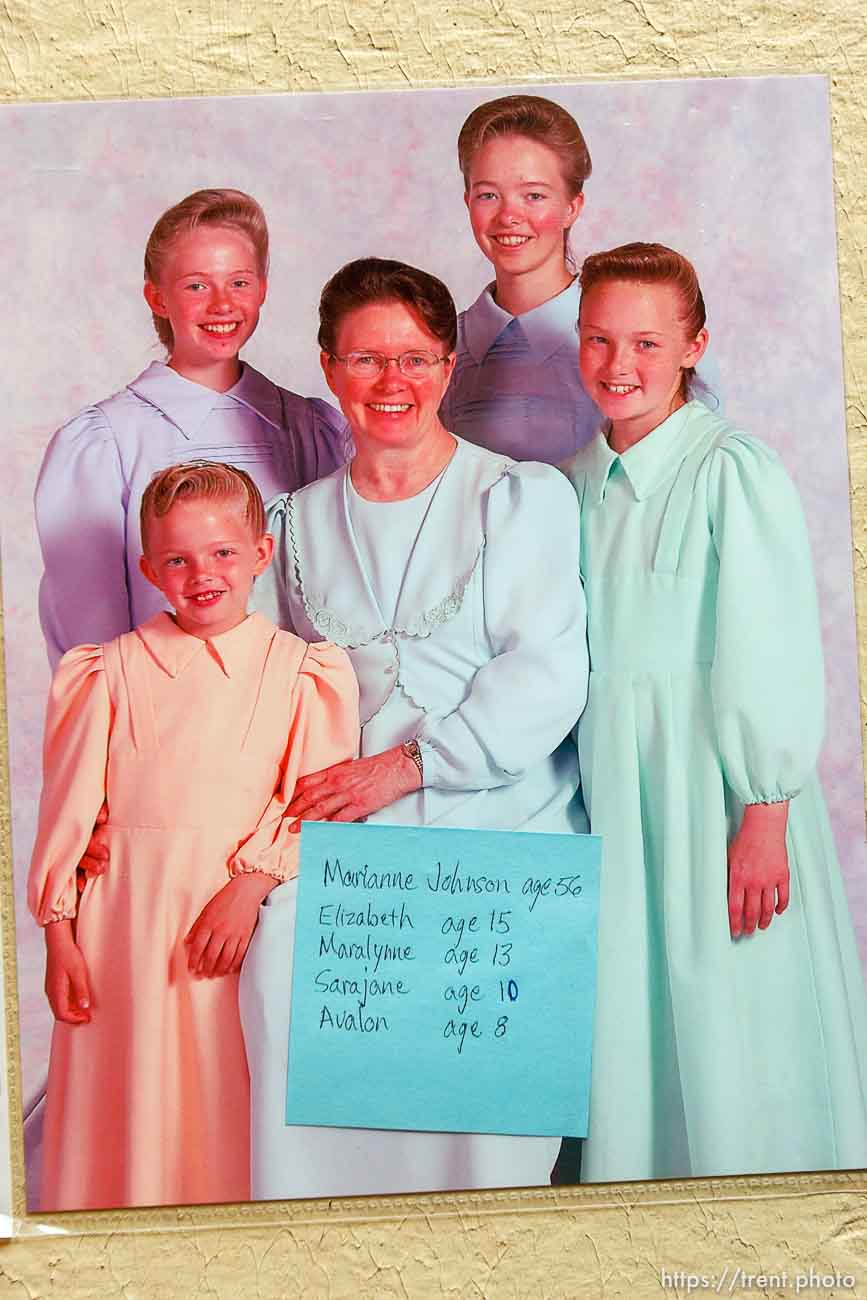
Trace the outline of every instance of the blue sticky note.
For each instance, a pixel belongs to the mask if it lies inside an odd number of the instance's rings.
[[[303,827],[294,952],[286,1121],[291,1124],[549,1136],[586,1136],[596,972],[596,939],[601,839],[589,836],[310,822]]]

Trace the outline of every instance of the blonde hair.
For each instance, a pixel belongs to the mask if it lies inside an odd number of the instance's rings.
[[[267,276],[269,259],[269,238],[267,224],[263,210],[256,200],[242,191],[231,189],[205,189],[194,192],[162,214],[150,234],[146,247],[144,261],[144,278],[154,284],[158,282],[170,249],[175,240],[202,225],[232,229],[246,236],[254,248],[260,273]],[[157,335],[167,350],[171,351],[174,342],[172,329],[168,319],[153,312],[153,322]]]
[[[650,284],[671,284],[677,292],[681,308],[679,318],[689,339],[695,339],[706,324],[706,308],[695,269],[685,256],[661,244],[634,242],[588,256],[583,263],[579,277],[583,298],[590,289],[602,282],[623,281]],[[706,387],[696,377],[694,367],[683,369],[680,391],[685,402],[689,399],[694,386]]]
[[[143,551],[147,552],[148,527],[152,519],[164,517],[178,501],[208,500],[219,501],[234,501],[243,505],[244,518],[256,540],[260,540],[266,531],[266,516],[262,497],[256,485],[246,472],[226,464],[206,461],[195,461],[174,465],[156,473],[151,479],[142,496],[140,508],[140,525]]]

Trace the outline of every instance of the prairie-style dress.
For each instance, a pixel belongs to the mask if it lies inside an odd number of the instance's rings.
[[[581,506],[582,569],[587,599],[591,670],[588,704],[577,729],[582,782],[592,830],[603,837],[598,984],[589,1135],[583,1150],[582,1181],[595,1181],[859,1167],[867,1165],[867,1000],[829,824],[815,769],[823,731],[823,664],[809,545],[797,493],[774,452],[692,401],[620,456],[600,433],[567,467]],[[739,826],[745,804],[790,801],[787,843],[791,878],[791,904],[765,931],[732,940],[727,909],[727,844]]]
[[[533,460],[555,465],[572,455],[594,435],[600,420],[598,409],[584,389],[578,365],[575,325],[580,301],[580,287],[577,278],[553,298],[515,317],[495,302],[495,284],[488,285],[471,306],[459,314],[455,369],[440,408],[439,417],[447,428],[471,442],[519,461]]]
[[[297,870],[298,840],[280,819],[298,776],[355,754],[358,740],[357,687],[347,655],[329,644],[308,645],[257,615],[210,641],[187,635],[165,612],[104,646],[81,646],[64,656],[53,682],[46,729],[44,786],[29,885],[29,906],[40,925],[72,917],[90,977],[92,1019],[86,1024],[55,1023],[48,1076],[41,1209],[48,1210],[227,1201],[249,1198],[249,1083],[237,1002],[238,976],[196,977],[189,973],[184,938],[206,903],[238,872],[261,871],[285,880]],[[107,802],[110,863],[104,875],[90,879],[77,900],[76,869],[104,798]]]
[[[199,459],[228,463],[249,472],[265,500],[276,493],[293,490],[330,473],[346,460],[351,445],[345,419],[326,400],[305,398],[281,388],[244,362],[238,382],[223,394],[180,375],[166,363],[156,361],[118,393],[83,410],[55,433],[45,453],[35,493],[35,513],[44,565],[39,597],[40,619],[52,668],[67,649],[84,642],[105,642],[141,624],[166,606],[163,596],[140,572],[141,541],[139,518],[140,498],[152,475],[174,464]]]
[[[495,301],[496,284],[490,284],[469,308],[459,314],[455,369],[438,412],[445,427],[476,445],[519,461],[532,460],[558,466],[592,439],[600,424],[600,412],[584,388],[579,369],[576,328],[581,298],[578,278],[549,300],[514,317]],[[706,353],[699,368],[699,387],[716,409],[720,401],[719,373],[712,356]]]
[[[423,755],[424,786],[369,816],[369,822],[571,833],[587,831],[571,732],[586,697],[586,625],[578,569],[578,520],[575,499],[561,473],[548,465],[515,462],[459,439],[451,461],[429,487],[407,501],[371,502],[358,497],[348,467],[269,506],[269,529],[275,536],[275,559],[254,597],[274,619],[310,641],[325,636],[346,647],[359,680],[362,728],[361,753],[369,756],[416,737]],[[252,1189],[255,1198],[393,1193],[546,1184],[560,1143],[545,1137],[320,1128],[284,1125],[290,1010],[289,989],[297,884],[289,881],[267,897],[242,971],[240,999],[252,1084]]]

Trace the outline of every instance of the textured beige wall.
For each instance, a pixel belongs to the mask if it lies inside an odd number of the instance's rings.
[[[178,0],[6,0],[0,8],[0,100],[103,98],[450,84],[467,79],[497,83],[595,77],[820,72],[831,77],[836,177],[862,673],[867,683],[867,559],[864,548],[867,490],[865,379],[867,328],[863,275],[867,191],[865,104],[867,37],[859,0],[830,0],[820,14],[802,0],[773,8],[758,0],[592,0],[582,7],[571,0],[368,1],[351,7],[329,0]],[[87,1234],[47,1237],[25,1222],[29,1237],[0,1248],[0,1296],[139,1299],[265,1297],[411,1297],[630,1297],[687,1294],[686,1283],[664,1289],[660,1269],[691,1271],[720,1279],[722,1294],[794,1295],[796,1274],[856,1275],[855,1288],[801,1284],[800,1295],[867,1296],[867,1175],[694,1183],[630,1189],[422,1198],[218,1212],[192,1211],[131,1216],[150,1230],[133,1232],[125,1215],[54,1222]],[[6,272],[7,323],[21,287]],[[731,1124],[750,1124],[749,1098]],[[3,942],[8,968],[13,950],[8,927]],[[58,293],[57,310],[76,309]],[[760,1287],[757,1274],[778,1274]]]

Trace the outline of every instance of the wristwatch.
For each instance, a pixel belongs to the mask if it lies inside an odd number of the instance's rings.
[[[418,741],[414,739],[409,741],[402,743],[400,747],[403,753],[413,762],[417,769],[422,785],[424,781],[423,761]]]

